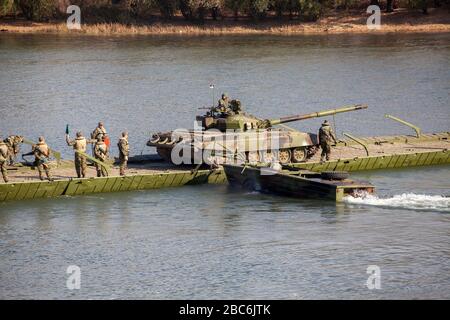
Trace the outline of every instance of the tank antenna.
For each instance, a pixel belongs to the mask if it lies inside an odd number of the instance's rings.
[[[215,88],[214,84],[210,84],[209,87],[211,90],[212,88],[212,107],[214,107],[215,97]]]

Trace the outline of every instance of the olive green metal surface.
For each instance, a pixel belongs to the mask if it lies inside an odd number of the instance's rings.
[[[46,181],[29,181],[0,184],[0,201],[33,199],[63,196],[73,196],[97,193],[114,192],[162,188],[209,183],[226,183],[226,177],[223,170],[200,170],[196,171],[186,170],[181,171],[131,175],[123,177],[115,176],[96,178],[70,179],[56,180],[52,182]],[[440,150],[436,151],[401,154],[383,155],[333,160],[324,163],[314,162],[291,164],[291,166],[317,172],[326,171],[354,171],[421,166],[444,164],[450,164],[450,150]]]
[[[175,187],[185,185],[211,183],[225,183],[226,179],[223,171],[200,170],[194,173],[187,171],[126,176],[124,177],[116,176],[112,177],[56,180],[54,182],[44,181],[29,181],[4,184],[0,184],[0,201],[17,200],[47,198],[61,196],[74,196],[98,193],[153,189],[169,187]]]

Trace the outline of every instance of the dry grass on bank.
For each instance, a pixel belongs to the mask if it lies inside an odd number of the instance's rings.
[[[160,22],[146,25],[129,25],[114,23],[83,24],[81,30],[69,30],[64,22],[37,23],[20,20],[10,21],[6,20],[0,21],[0,31],[11,33],[40,33],[63,34],[108,35],[198,35],[253,34],[292,35],[301,34],[321,34],[328,33],[332,34],[353,33],[380,33],[399,32],[403,33],[436,32],[450,32],[450,13],[446,10],[431,10],[429,15],[423,15],[418,12],[411,12],[404,10],[397,10],[396,12],[382,15],[381,21],[382,25],[380,30],[369,30],[366,25],[367,14],[361,13],[341,13],[327,16],[316,22],[282,21],[274,20],[257,23],[224,21],[208,21],[203,25],[196,25],[181,21],[169,23]]]

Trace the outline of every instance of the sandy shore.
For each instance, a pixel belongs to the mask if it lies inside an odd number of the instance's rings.
[[[430,14],[424,15],[419,12],[412,12],[400,9],[393,13],[383,13],[381,19],[381,28],[377,30],[369,30],[366,24],[368,14],[362,13],[340,13],[324,17],[316,22],[304,22],[284,20],[270,20],[258,23],[226,21],[208,21],[203,25],[197,25],[185,22],[181,19],[170,23],[156,22],[150,24],[130,25],[115,23],[102,23],[82,24],[81,30],[69,30],[64,22],[57,22],[39,23],[20,20],[0,20],[0,33],[39,33],[62,34],[91,35],[196,35],[255,34],[289,35],[304,34],[332,34],[395,33],[425,33],[450,32],[450,12],[446,10],[430,10]]]

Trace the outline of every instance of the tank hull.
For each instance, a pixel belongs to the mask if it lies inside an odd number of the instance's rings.
[[[231,132],[223,133],[219,131],[191,131],[181,134],[173,131],[155,134],[147,143],[147,146],[155,147],[157,152],[164,160],[174,162],[172,155],[183,157],[186,153],[190,153],[190,164],[198,162],[193,161],[200,158],[206,163],[209,156],[215,156],[230,159],[238,159],[246,161],[272,161],[274,157],[278,157],[280,162],[284,164],[291,163],[297,163],[305,161],[314,155],[318,147],[318,138],[316,134],[297,131],[292,131],[277,129],[262,129],[260,130],[252,130],[244,132]]]

